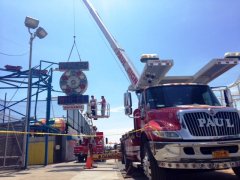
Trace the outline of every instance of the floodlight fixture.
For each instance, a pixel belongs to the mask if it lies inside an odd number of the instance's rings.
[[[224,58],[235,58],[240,59],[240,52],[228,52],[224,54]]]
[[[36,36],[40,39],[42,39],[47,36],[48,33],[46,32],[44,28],[40,27],[36,30]]]
[[[25,19],[25,26],[29,28],[34,29],[38,27],[39,21],[39,20],[32,18],[27,16]]]

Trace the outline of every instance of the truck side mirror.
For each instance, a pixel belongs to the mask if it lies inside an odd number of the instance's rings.
[[[224,91],[224,96],[225,102],[227,107],[233,107],[233,100],[230,89],[226,88]]]
[[[125,115],[131,115],[132,113],[132,108],[126,107],[125,108]]]
[[[147,103],[146,109],[149,110],[151,109],[150,104],[151,103]]]
[[[140,113],[141,119],[144,119],[145,117],[145,110],[142,106]]]
[[[124,104],[125,114],[127,115],[131,115],[132,113],[132,102],[131,93],[130,92],[126,92],[125,94],[124,92]]]
[[[105,142],[107,143],[104,144],[108,144],[108,138],[105,138]]]

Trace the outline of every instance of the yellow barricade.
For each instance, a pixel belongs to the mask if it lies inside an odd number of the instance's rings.
[[[101,160],[116,159],[121,159],[121,155],[122,157],[121,153],[116,151],[117,152],[110,152],[102,154],[93,154],[93,160]]]

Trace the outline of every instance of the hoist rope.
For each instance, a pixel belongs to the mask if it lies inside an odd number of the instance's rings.
[[[76,27],[75,23],[76,25],[75,20],[76,19],[75,16],[76,16],[75,13],[75,0],[73,0],[73,35],[74,33],[73,37],[74,39],[72,47],[69,55],[67,63],[68,62],[69,62],[70,59],[72,54],[73,49],[75,46],[80,62],[81,60],[81,59],[79,51],[75,40],[76,36],[75,34],[76,28]]]

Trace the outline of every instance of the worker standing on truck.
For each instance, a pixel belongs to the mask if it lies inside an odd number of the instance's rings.
[[[101,103],[100,101],[101,105],[101,116],[104,116],[105,115],[106,105],[106,100],[104,96],[101,96]]]
[[[97,100],[95,99],[94,98],[93,94],[91,97],[90,104],[92,115],[92,116],[96,116],[96,109],[97,111],[96,107],[97,108],[96,104],[97,106]]]

